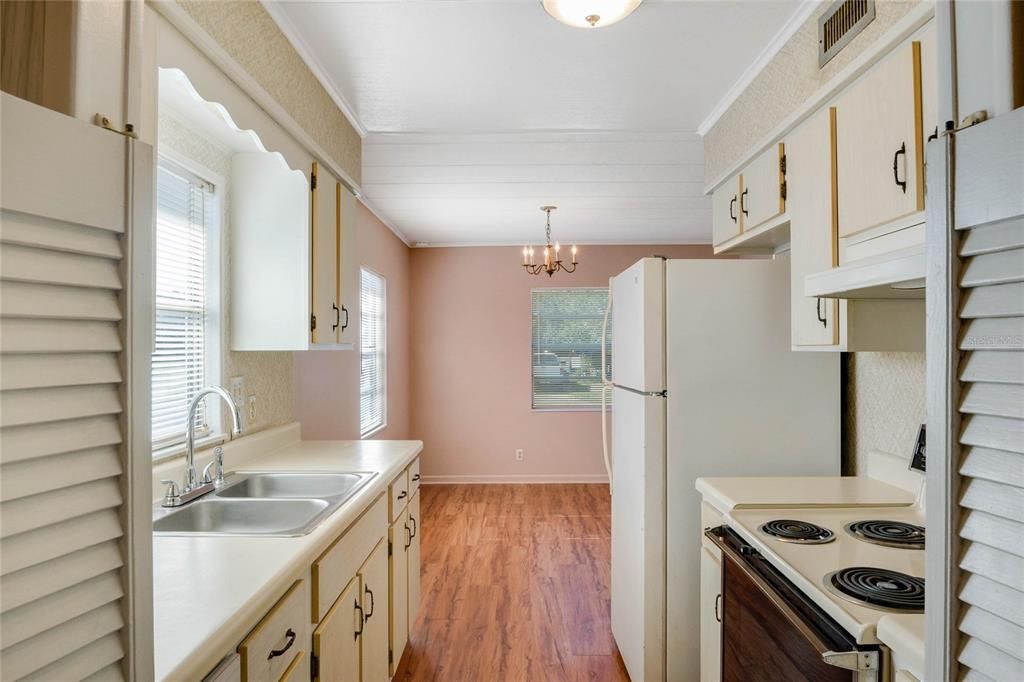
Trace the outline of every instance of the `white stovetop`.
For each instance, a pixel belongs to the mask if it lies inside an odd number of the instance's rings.
[[[865,608],[826,593],[820,582],[824,575],[845,566],[873,564],[924,577],[924,551],[896,550],[849,539],[861,547],[839,540],[829,545],[800,546],[775,540],[756,531],[757,526],[768,520],[788,517],[806,520],[830,527],[839,535],[845,535],[844,524],[856,519],[881,518],[904,520],[924,526],[923,510],[915,504],[920,491],[914,488],[915,477],[896,476],[903,488],[866,476],[852,477],[729,477],[697,479],[696,486],[705,500],[721,512],[730,526],[768,557],[796,584],[807,591],[812,598],[861,641],[883,642],[920,678],[923,673],[924,649],[924,614],[867,613]],[[883,456],[879,472],[891,469]],[[811,553],[812,548],[828,548],[825,552]]]
[[[732,527],[764,555],[798,587],[855,637],[857,643],[877,643],[876,628],[881,619],[892,612],[855,603],[834,594],[824,588],[825,577],[831,572],[843,568],[858,566],[882,568],[924,578],[924,551],[886,547],[866,542],[851,535],[843,528],[847,523],[859,520],[880,519],[924,525],[923,513],[917,506],[905,507],[865,507],[843,508],[742,509],[731,512]],[[775,519],[794,519],[812,523],[833,530],[836,540],[825,544],[799,544],[783,541],[758,530],[760,525]]]
[[[422,441],[293,441],[282,444],[278,441],[273,450],[247,456],[244,461],[228,461],[228,471],[243,468],[269,470],[374,471],[379,474],[312,532],[303,537],[217,537],[153,535],[154,666],[156,680],[201,680],[223,656],[229,653],[286,590],[332,542],[422,450]]]

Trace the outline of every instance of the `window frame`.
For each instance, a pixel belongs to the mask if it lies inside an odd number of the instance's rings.
[[[360,322],[358,345],[359,351],[359,419],[360,439],[368,439],[387,428],[388,424],[388,372],[387,349],[388,344],[387,323],[388,289],[386,276],[365,265],[360,267],[359,280]],[[379,348],[377,355],[380,359],[381,391],[382,401],[380,422],[372,426],[364,431],[362,426],[363,404],[361,387],[363,334],[367,326],[362,318],[364,308],[362,304],[363,292],[363,276],[364,272],[379,279],[381,283],[381,295],[382,303],[377,323],[378,327],[377,344]]]
[[[566,412],[598,412],[602,410],[600,404],[591,406],[585,405],[557,405],[537,407],[534,403],[535,399],[535,394],[533,370],[533,346],[534,342],[533,335],[533,300],[535,292],[553,291],[605,291],[610,298],[611,291],[609,286],[559,286],[557,287],[535,287],[530,289],[530,339],[528,356],[527,360],[528,364],[530,412],[543,413]],[[607,358],[611,358],[610,350]],[[609,317],[609,326],[611,321]]]
[[[210,194],[212,205],[206,209],[206,217],[216,219],[204,225],[206,232],[205,276],[206,316],[204,327],[204,385],[222,385],[224,361],[224,286],[223,241],[227,207],[225,196],[227,181],[223,176],[171,148],[158,148],[155,164],[153,192],[154,198],[152,256],[153,300],[151,304],[155,347],[157,242],[156,235],[156,224],[159,208],[157,176],[161,165],[174,174],[186,174],[190,181],[202,182],[212,187]],[[206,412],[207,432],[196,439],[196,449],[226,442],[227,438],[223,427],[222,410],[216,407]],[[152,461],[156,463],[184,455],[185,443],[165,440],[158,443],[151,441]],[[150,421],[152,425],[152,404]]]

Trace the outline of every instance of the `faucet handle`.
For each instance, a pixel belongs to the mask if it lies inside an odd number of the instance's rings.
[[[167,485],[167,489],[164,496],[164,505],[169,506],[175,503],[180,496],[180,491],[177,482],[173,480],[160,480],[161,484]]]

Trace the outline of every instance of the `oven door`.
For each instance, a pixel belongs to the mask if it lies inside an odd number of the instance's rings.
[[[760,554],[727,526],[709,529],[705,534],[723,551],[722,679],[726,682],[757,682],[761,681],[814,682],[876,682],[886,679],[883,674],[887,661],[881,647],[860,645],[829,616],[800,591]]]

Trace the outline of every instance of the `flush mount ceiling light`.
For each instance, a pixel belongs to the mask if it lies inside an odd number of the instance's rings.
[[[570,26],[587,29],[594,28],[601,28],[616,23],[630,14],[641,4],[642,0],[542,0],[542,5],[548,14],[559,21]]]
[[[541,210],[546,213],[546,244],[543,250],[543,262],[536,263],[534,257],[534,249],[532,245],[524,246],[522,251],[523,257],[523,266],[529,274],[536,275],[545,273],[551,276],[559,270],[572,274],[575,270],[577,265],[577,248],[574,244],[571,248],[572,258],[571,266],[565,266],[559,256],[560,246],[557,241],[552,247],[551,238],[550,216],[551,211],[556,209],[556,206],[542,206]]]

